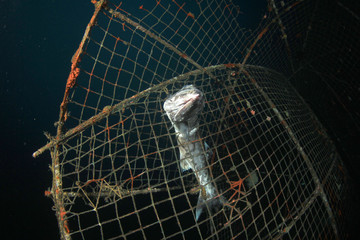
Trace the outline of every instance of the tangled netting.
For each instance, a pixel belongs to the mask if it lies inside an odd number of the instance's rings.
[[[91,18],[79,47],[74,56],[62,103],[55,137],[48,135],[49,143],[34,153],[35,157],[47,150],[51,152],[53,181],[46,195],[53,199],[62,239],[298,239],[345,239],[349,236],[346,221],[351,211],[348,175],[332,140],[336,137],[341,138],[341,132],[359,129],[359,116],[352,101],[358,94],[355,72],[359,63],[353,60],[358,53],[358,40],[352,38],[359,30],[359,18],[347,3],[316,0],[281,1],[271,0],[260,5],[254,14],[247,11],[230,0],[199,1],[157,0],[139,2],[135,1],[93,0],[95,11]],[[205,165],[202,169],[181,170],[179,148],[183,144],[164,110],[164,100],[190,83],[202,92],[205,106],[200,113],[196,142],[202,142]],[[211,184],[220,203],[215,209],[208,204],[205,188]],[[199,198],[205,199],[203,213],[196,219],[196,210]],[[198,180],[199,171],[208,175],[211,182],[205,184]],[[331,108],[328,118],[318,109]],[[345,136],[338,144],[338,148],[350,141]],[[249,24],[250,15],[254,16],[255,25]],[[352,156],[350,150],[340,157]]]

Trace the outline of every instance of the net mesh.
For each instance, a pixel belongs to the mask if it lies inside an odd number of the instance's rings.
[[[343,3],[325,5],[322,1],[269,1],[260,9],[256,27],[246,26],[243,10],[231,1],[147,1],[142,4],[102,0],[93,2],[95,10],[78,49],[74,54],[57,125],[56,137],[48,136],[50,142],[33,154],[37,156],[46,150],[50,150],[52,161],[53,185],[45,194],[53,199],[62,239],[283,239],[347,239],[346,218],[349,214],[347,173],[339,156],[325,129],[303,98],[304,96],[314,110],[330,105],[322,89],[311,89],[315,84],[333,89],[342,84],[338,75],[339,71],[354,80],[351,63],[356,39],[345,38],[338,33],[354,34],[342,22],[330,17],[338,11],[352,12]],[[165,98],[191,83],[205,94],[205,107],[200,116],[199,140],[206,141],[212,153],[206,165],[218,195],[227,199],[218,211],[206,210],[196,222],[195,211],[201,188],[193,171],[181,172],[179,163],[180,159],[176,134],[163,109]],[[350,112],[342,102],[349,96],[356,96],[355,82],[349,80],[341,93],[332,92],[339,111]],[[331,128],[342,119],[334,112],[335,117],[322,123]],[[349,125],[358,129],[358,115],[350,113]],[[331,67],[345,59],[346,54],[351,56],[337,68]],[[344,58],[329,58],[329,54],[343,54]],[[316,95],[319,97],[312,102],[305,96]],[[355,14],[348,14],[347,18],[360,20]],[[358,31],[359,20],[351,30]],[[341,41],[341,47],[332,48]]]

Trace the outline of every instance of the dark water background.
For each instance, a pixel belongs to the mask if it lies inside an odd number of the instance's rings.
[[[52,211],[52,201],[44,196],[44,191],[51,187],[51,173],[48,167],[51,161],[48,151],[36,159],[31,158],[32,153],[47,142],[43,130],[55,135],[55,128],[53,124],[58,120],[59,106],[63,96],[66,81],[70,68],[70,61],[79,44],[94,9],[89,0],[64,1],[48,0],[31,1],[27,0],[0,0],[0,108],[1,112],[0,125],[0,207],[2,222],[0,235],[2,239],[59,239],[58,229],[54,211]],[[248,11],[249,23],[256,25],[256,2],[252,1]],[[251,12],[254,16],[251,22]]]
[[[51,186],[51,173],[48,167],[51,162],[50,156],[48,152],[36,159],[31,158],[32,153],[47,142],[42,131],[48,131],[54,136],[56,127],[52,124],[58,120],[59,106],[64,92],[66,80],[70,69],[70,59],[78,46],[94,8],[90,1],[81,0],[75,1],[68,1],[42,0],[38,1],[18,0],[11,1],[3,0],[0,3],[0,35],[1,49],[0,76],[1,118],[0,171],[1,217],[4,223],[1,227],[1,239],[59,239],[57,224],[51,199],[44,197],[44,191]]]

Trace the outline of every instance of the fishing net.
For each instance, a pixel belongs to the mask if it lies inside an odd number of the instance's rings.
[[[56,136],[47,135],[49,143],[34,153],[34,158],[49,149],[51,154],[52,187],[44,193],[53,199],[62,239],[292,239],[346,239],[348,235],[347,222],[350,210],[347,172],[333,143],[323,125],[330,129],[332,136],[342,136],[341,131],[359,130],[359,115],[354,113],[355,105],[352,101],[358,93],[355,71],[359,64],[353,61],[359,49],[357,39],[352,38],[359,30],[359,18],[346,3],[325,3],[321,1],[280,1],[270,0],[260,5],[255,13],[247,12],[233,1],[193,1],[167,0],[135,2],[129,1],[102,0],[93,2],[95,9],[80,45],[73,58],[63,100],[61,104]],[[225,200],[215,212],[207,206],[199,219],[194,217],[201,188],[193,170],[181,171],[177,136],[163,108],[165,99],[191,83],[204,94],[205,106],[199,117],[199,141],[207,143],[211,157],[206,158],[206,167],[217,195]],[[315,115],[313,111],[329,108],[328,118],[320,111]],[[253,26],[247,22],[250,15],[254,16]],[[349,139],[344,137],[341,142],[345,145]]]

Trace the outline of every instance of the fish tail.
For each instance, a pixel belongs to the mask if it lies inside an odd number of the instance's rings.
[[[196,220],[197,222],[203,210],[206,206],[208,207],[211,213],[214,213],[218,211],[223,205],[226,200],[224,200],[223,196],[218,197],[214,197],[210,199],[205,199],[203,196],[202,192],[200,190],[200,193],[198,199],[195,215],[196,216]]]

